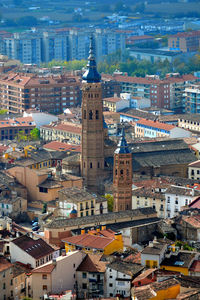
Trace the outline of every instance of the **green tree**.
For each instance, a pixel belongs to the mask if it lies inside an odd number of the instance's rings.
[[[113,211],[114,203],[114,199],[112,195],[108,194],[106,194],[105,197],[107,200],[108,207],[108,211],[111,212]]]
[[[26,132],[22,130],[20,130],[17,135],[16,137],[17,141],[21,142],[22,141],[27,141],[28,140],[28,136],[24,133]]]
[[[40,132],[38,128],[33,128],[35,129],[31,130],[30,135],[31,140],[38,140],[40,137]]]
[[[8,114],[6,113],[9,112],[5,109],[1,109],[0,111],[0,115]]]

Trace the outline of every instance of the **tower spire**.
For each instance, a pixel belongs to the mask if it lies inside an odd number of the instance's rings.
[[[82,78],[83,80],[84,81],[88,83],[95,83],[100,82],[101,78],[101,77],[97,70],[96,63],[94,55],[94,50],[93,46],[94,42],[92,34],[90,37],[90,47],[88,61],[87,65],[87,69],[85,73],[84,73]]]
[[[127,143],[126,139],[125,138],[124,128],[122,128],[122,135],[117,147],[117,149],[115,151],[116,154],[122,153],[120,154],[130,153]]]

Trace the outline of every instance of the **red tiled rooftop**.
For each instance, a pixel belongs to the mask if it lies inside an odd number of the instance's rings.
[[[8,269],[14,265],[10,263],[6,258],[2,257],[0,257],[0,272],[4,271],[4,270]]]
[[[160,123],[162,122],[148,120],[144,119],[142,119],[138,121],[137,120],[136,124],[141,124],[149,127],[162,129],[165,130],[169,131],[174,128],[175,128],[175,126],[170,124]]]
[[[192,201],[188,206],[191,208],[196,208],[200,209],[200,197],[198,197]],[[199,189],[198,187],[197,189]]]
[[[82,235],[74,236],[67,238],[66,238],[62,241],[64,242],[79,246],[84,247],[99,249],[103,249],[114,240],[112,238],[102,237],[97,235],[83,234]]]
[[[33,270],[32,269],[32,273],[50,273],[54,270],[55,266],[56,265],[51,264],[47,264],[49,265],[42,266]]]
[[[178,37],[184,37],[182,38],[189,37],[200,36],[200,30],[195,30],[197,31],[182,32],[180,32],[170,37],[175,37],[173,38]]]
[[[200,160],[198,160],[189,164],[189,167],[200,168]],[[193,149],[194,149],[194,148],[193,147]]]
[[[103,101],[116,103],[117,102],[121,101],[122,99],[119,97],[112,97],[108,98],[104,98]]]
[[[71,151],[80,152],[81,150],[81,146],[79,145],[73,145],[57,141],[53,141],[49,143],[44,145],[43,148],[52,150],[57,151]]]
[[[68,125],[70,124],[59,124],[55,126],[47,125],[42,126],[42,127],[56,130],[60,130],[68,132],[76,133],[77,134],[81,134],[81,126],[79,126],[76,124]]]
[[[189,270],[189,271],[193,272],[197,272],[200,273],[200,260],[195,260],[192,264]]]
[[[187,217],[185,217],[183,218],[185,222],[186,222],[191,225],[191,226],[196,228],[200,228],[200,213],[199,215],[195,215]]]
[[[77,271],[88,272],[99,272],[104,273],[106,269],[106,266],[107,262],[101,261],[101,259],[102,255],[88,254],[87,255],[79,266],[77,270]]]
[[[20,118],[4,120],[1,120],[0,123],[0,128],[9,127],[20,127],[35,126],[34,119],[33,121],[32,117],[22,117]]]

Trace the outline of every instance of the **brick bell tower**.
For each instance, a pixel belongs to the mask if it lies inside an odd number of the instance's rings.
[[[113,185],[114,207],[114,211],[119,212],[117,211],[131,210],[132,208],[132,155],[129,150],[128,147],[124,134],[124,128],[122,131],[122,136],[119,142],[117,149],[115,150],[114,157],[113,180]]]
[[[95,192],[101,192],[102,186],[102,180],[104,172],[104,139],[103,116],[103,107],[102,94],[101,77],[97,70],[96,63],[93,51],[93,39],[91,36],[90,41],[90,48],[87,69],[82,78],[82,146],[81,169],[82,175],[84,179],[84,185],[89,189]]]

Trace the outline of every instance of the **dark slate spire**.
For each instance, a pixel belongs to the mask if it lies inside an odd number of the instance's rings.
[[[127,143],[125,138],[124,131],[124,127],[122,130],[122,136],[118,144],[118,146],[116,150],[115,151],[116,154],[126,154],[131,152],[129,151]]]
[[[91,35],[90,40],[90,48],[88,60],[87,69],[85,73],[83,75],[82,79],[87,82],[90,83],[95,83],[100,82],[101,78],[101,77],[97,70],[96,63],[94,55],[93,42],[93,38]]]

